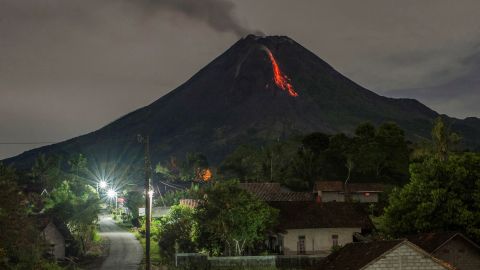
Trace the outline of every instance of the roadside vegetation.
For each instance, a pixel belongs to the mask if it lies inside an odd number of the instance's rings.
[[[53,222],[66,240],[66,255],[68,259],[61,265],[66,266],[73,266],[85,260],[90,260],[102,252],[97,249],[102,244],[97,234],[97,221],[100,208],[100,198],[86,177],[86,169],[87,161],[82,155],[78,155],[65,162],[58,158],[41,156],[36,160],[31,170],[26,172],[16,171],[12,168],[0,164],[0,232],[0,269],[60,269],[54,258],[49,245],[42,236],[42,231],[48,223]]]

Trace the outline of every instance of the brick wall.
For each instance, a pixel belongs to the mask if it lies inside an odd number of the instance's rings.
[[[449,268],[443,266],[436,262],[429,256],[422,253],[405,243],[403,243],[397,248],[366,267],[365,270],[408,270],[412,269],[419,270],[444,270]]]

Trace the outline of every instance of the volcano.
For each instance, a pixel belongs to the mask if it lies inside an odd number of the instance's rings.
[[[152,162],[166,160],[173,156],[183,158],[186,152],[202,152],[214,164],[220,161],[237,146],[244,143],[257,144],[273,139],[287,138],[293,134],[304,134],[317,131],[331,134],[341,132],[351,134],[356,126],[367,121],[377,124],[392,120],[405,130],[409,140],[429,139],[433,120],[440,115],[414,99],[394,99],[381,96],[358,85],[341,74],[317,56],[288,37],[280,36],[261,37],[250,35],[239,41],[201,70],[185,83],[154,102],[127,115],[94,132],[60,143],[28,151],[5,162],[28,167],[40,153],[66,155],[81,153],[94,160],[104,160],[120,163],[137,163],[143,158],[142,147],[137,141],[137,134],[150,135]],[[480,119],[470,118],[463,120],[447,117],[452,129],[461,135],[469,148],[480,147]]]

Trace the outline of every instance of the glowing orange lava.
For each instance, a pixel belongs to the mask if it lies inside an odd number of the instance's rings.
[[[203,181],[207,182],[212,178],[212,174],[211,170],[207,168],[208,169],[204,169],[200,171],[200,177]]]
[[[273,71],[274,75],[274,81],[277,86],[282,89],[288,92],[289,95],[293,97],[297,97],[299,95],[298,94],[290,83],[289,81],[290,81],[288,77],[282,73],[276,61],[276,60],[271,52],[268,48],[265,48],[268,55],[272,64]]]

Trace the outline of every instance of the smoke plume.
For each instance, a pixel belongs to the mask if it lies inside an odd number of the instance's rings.
[[[230,32],[240,37],[244,36],[252,32],[251,30],[246,28],[239,23],[233,15],[233,11],[235,6],[233,3],[226,0],[145,0],[146,8],[151,12],[172,11],[180,13],[191,19],[205,23],[214,30],[221,32]],[[253,31],[257,33],[262,33],[258,31]]]

